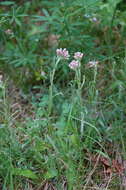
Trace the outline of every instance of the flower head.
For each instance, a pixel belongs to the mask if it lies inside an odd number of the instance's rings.
[[[10,29],[8,29],[4,32],[8,35],[12,35],[13,33],[14,32]]]
[[[90,20],[93,22],[97,22],[98,21],[96,17],[94,17]]]
[[[78,68],[80,66],[80,62],[77,60],[72,60],[74,61],[70,62],[69,67],[74,70]]]
[[[97,61],[89,61],[87,65],[89,68],[94,67],[96,67],[99,62]]]
[[[57,56],[63,59],[69,59],[70,56],[68,50],[67,52],[66,48],[63,49],[61,48],[56,50]]]
[[[82,59],[83,55],[84,54],[80,52],[76,52],[74,55],[74,57],[75,59],[80,61]]]

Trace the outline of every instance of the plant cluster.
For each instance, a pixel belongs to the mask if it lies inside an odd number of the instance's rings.
[[[42,189],[55,190],[79,190],[102,189],[119,189],[124,188],[124,183],[126,168],[123,164],[126,158],[125,137],[126,139],[126,121],[125,117],[126,113],[125,97],[126,79],[126,50],[125,45],[126,29],[125,18],[126,20],[125,2],[120,0],[108,0],[104,1],[94,0],[39,0],[19,1],[0,1],[0,48],[1,52],[0,59],[0,160],[0,189],[5,190],[37,190]],[[23,98],[22,102],[14,99],[15,93],[13,89],[16,85],[18,89],[20,98]]]

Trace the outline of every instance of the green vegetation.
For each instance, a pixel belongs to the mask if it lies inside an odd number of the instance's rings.
[[[7,190],[96,190],[122,190],[126,185],[125,179],[126,167],[126,146],[125,142],[126,134],[126,66],[126,1],[118,0],[38,0],[18,0],[14,1],[0,1],[0,100],[0,190]]]

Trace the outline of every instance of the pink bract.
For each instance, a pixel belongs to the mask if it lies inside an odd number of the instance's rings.
[[[99,62],[97,61],[89,61],[87,65],[89,68],[94,67],[96,67]]]
[[[74,61],[70,62],[69,67],[74,70],[78,68],[80,66],[80,62],[77,60],[72,60]]]
[[[83,56],[83,53],[79,52],[77,52],[74,54],[74,58],[77,60],[81,60]]]
[[[57,56],[63,59],[69,59],[70,56],[68,50],[67,52],[66,48],[62,49],[62,48],[58,49],[56,51]]]

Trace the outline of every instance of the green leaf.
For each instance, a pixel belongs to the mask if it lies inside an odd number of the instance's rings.
[[[20,23],[19,19],[15,18],[15,21],[17,25],[21,26],[21,21]]]
[[[75,136],[74,134],[70,136],[71,141],[73,145],[77,145],[78,144],[78,140],[76,134]]]
[[[48,179],[55,177],[58,175],[58,171],[55,169],[49,169],[49,171],[45,174],[45,178]]]
[[[99,150],[95,150],[95,152],[96,152],[102,156],[110,160],[109,156],[105,153]]]
[[[18,176],[22,176],[27,178],[36,179],[38,178],[36,174],[30,170],[28,169],[14,168],[12,170],[12,174]]]
[[[0,6],[1,5],[7,6],[12,5],[16,3],[13,1],[3,1],[5,2],[0,2]]]

